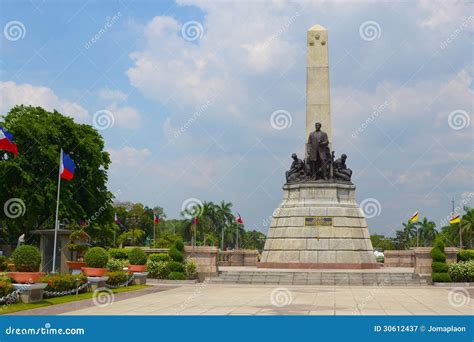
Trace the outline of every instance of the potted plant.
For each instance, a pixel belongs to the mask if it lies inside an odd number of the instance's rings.
[[[85,275],[91,277],[101,277],[105,275],[107,271],[106,266],[109,259],[109,256],[105,249],[98,247],[91,248],[85,253],[84,258],[87,267],[83,267],[81,268]]]
[[[84,253],[88,250],[89,246],[88,245],[90,241],[90,237],[85,231],[81,230],[77,230],[72,232],[69,238],[69,243],[67,247],[71,252],[75,254],[75,260],[65,261],[70,271],[80,270],[84,267],[86,267],[86,263],[83,261],[83,257]]]
[[[8,272],[8,276],[13,279],[17,283],[35,283],[44,273],[39,271],[40,266],[41,262],[41,254],[38,248],[34,246],[30,245],[22,245],[17,247],[12,254],[12,258],[15,268],[15,272]]]
[[[129,262],[128,271],[131,272],[144,272],[146,271],[146,267],[147,257],[144,251],[140,248],[137,247],[132,249],[129,253]]]

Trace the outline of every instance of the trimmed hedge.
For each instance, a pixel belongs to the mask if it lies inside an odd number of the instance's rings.
[[[115,271],[113,272],[109,272],[105,275],[109,277],[109,278],[106,282],[106,284],[114,286],[125,285],[128,279],[128,275],[126,272],[122,271]]]
[[[457,261],[460,262],[474,260],[474,250],[462,250],[458,252],[457,257]]]
[[[432,273],[432,281],[435,282],[450,282],[452,281],[450,275],[447,273]]]
[[[21,272],[38,272],[40,267],[41,261],[41,254],[38,248],[34,246],[30,245],[22,245],[17,247],[12,254],[12,259],[15,266],[16,271]]]
[[[472,261],[462,262],[456,263],[449,265],[449,270],[448,272],[453,281],[458,282],[474,282],[474,260],[470,260]]]
[[[88,250],[84,256],[84,261],[86,262],[87,266],[87,267],[94,268],[105,268],[108,262],[109,258],[109,254],[103,248],[99,247],[93,247]]]
[[[147,256],[145,252],[140,248],[136,247],[137,248],[134,248],[128,253],[130,265],[145,265],[147,262]]]
[[[170,261],[171,259],[169,255],[164,253],[154,253],[149,256],[149,259],[152,261],[158,262],[163,261],[163,262]]]
[[[446,258],[444,252],[440,249],[441,248],[435,247],[431,250],[430,254],[434,262],[446,262]]]
[[[448,266],[446,263],[440,262],[432,262],[432,269],[433,273],[447,273],[448,271]]]
[[[184,252],[184,244],[181,240],[177,240],[174,244],[174,245],[178,251],[179,250],[180,252]]]
[[[123,260],[115,259],[110,259],[106,265],[106,267],[109,272],[122,271],[123,271],[124,266],[124,262]]]
[[[59,292],[73,290],[87,282],[87,277],[81,274],[76,275],[68,274],[58,274],[52,275],[46,275],[40,278],[39,283],[47,283],[46,291]],[[85,287],[83,290],[83,292],[87,290]]]
[[[169,249],[168,254],[172,260],[177,262],[182,263],[184,259],[184,256],[182,252],[178,250],[176,246],[173,246]]]
[[[125,249],[113,248],[111,250],[110,248],[108,252],[110,256],[110,257],[114,259],[118,259],[123,260],[128,259],[128,254],[126,250]]]
[[[185,267],[182,263],[175,261],[169,261],[168,263],[167,261],[167,266],[170,272],[179,272],[184,273],[185,271]]]
[[[186,280],[186,275],[184,273],[180,272],[171,272],[168,277],[167,279],[172,280]]]
[[[148,276],[149,278],[158,279],[166,279],[170,271],[168,267],[168,262],[160,261],[149,261],[147,264],[147,272],[149,272]]]

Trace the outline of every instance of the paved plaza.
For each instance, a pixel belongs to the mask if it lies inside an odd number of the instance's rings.
[[[66,315],[470,315],[474,314],[474,288],[462,288],[457,292],[447,288],[429,286],[419,287],[373,287],[317,286],[231,285],[199,283],[198,284],[167,288],[130,298],[121,298],[117,295],[111,304],[99,308],[91,300],[87,307],[71,311],[57,312]]]

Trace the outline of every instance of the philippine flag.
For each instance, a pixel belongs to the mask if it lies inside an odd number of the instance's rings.
[[[68,154],[64,153],[61,149],[61,159],[60,174],[62,179],[68,180],[72,180],[74,176],[75,166],[75,165],[74,161],[70,158]]]
[[[114,215],[114,220],[117,225],[121,226],[121,223],[116,213]]]
[[[197,226],[198,224],[198,218],[196,215],[193,219],[193,224]]]
[[[0,128],[0,150],[4,150],[8,152],[12,152],[16,157],[18,154],[18,149],[15,143],[13,143],[13,135],[6,130],[5,128],[1,127]]]
[[[159,223],[159,219],[158,215],[154,214],[154,223],[157,223],[155,224]]]
[[[238,224],[243,224],[243,221],[240,214],[238,212],[238,217],[236,219]]]

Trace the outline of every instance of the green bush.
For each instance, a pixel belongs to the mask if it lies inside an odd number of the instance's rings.
[[[434,262],[446,262],[446,258],[444,253],[439,247],[435,247],[431,250],[430,254]]]
[[[457,256],[457,260],[458,262],[474,260],[474,250],[462,250],[458,252]]]
[[[474,260],[469,261],[450,264],[448,272],[453,281],[458,282],[474,282]]]
[[[185,263],[185,269],[188,279],[194,279],[196,275],[197,267],[197,266],[194,260],[189,258],[188,258]]]
[[[108,279],[106,282],[106,284],[114,286],[125,285],[127,282],[129,278],[127,273],[123,271],[114,271],[112,272],[107,272]]]
[[[149,278],[158,279],[166,279],[170,272],[170,271],[168,267],[168,262],[158,261],[149,261],[147,264],[147,272],[149,272],[148,276]]]
[[[2,255],[0,255],[0,272],[2,272],[6,270],[8,265],[7,266],[8,260],[8,258],[6,256]]]
[[[167,261],[167,266],[170,272],[180,272],[184,273],[185,271],[185,267],[182,263],[175,261],[169,261],[168,263]]]
[[[13,286],[12,287],[12,282],[10,278],[4,274],[0,274],[0,298],[5,296],[11,293],[15,290]]]
[[[153,261],[159,262],[160,261],[167,261],[171,260],[170,256],[168,254],[162,253],[153,253],[155,254],[151,254],[149,257],[150,260]]]
[[[145,265],[147,261],[147,256],[145,252],[140,248],[137,247],[132,249],[131,250],[128,254],[129,256],[129,261],[131,265]]]
[[[124,261],[123,260],[115,259],[110,259],[106,265],[106,267],[109,272],[122,271],[123,271],[124,263]]]
[[[77,275],[67,274],[58,274],[54,275],[46,275],[40,278],[39,283],[47,283],[46,291],[59,292],[73,290],[87,282],[87,277],[81,274]],[[88,290],[85,287],[83,290],[84,291]]]
[[[128,254],[126,250],[125,249],[113,248],[111,250],[110,248],[108,252],[110,256],[110,257],[114,259],[118,259],[123,260],[128,259]]]
[[[176,248],[176,246],[173,246],[169,249],[168,254],[172,260],[177,262],[182,263],[184,259],[184,257],[183,253]]]
[[[432,269],[433,273],[447,273],[448,271],[448,266],[446,263],[440,262],[433,262],[432,265]]]
[[[442,234],[439,234],[435,239],[433,246],[434,248],[438,248],[440,251],[444,253],[445,246],[444,237]]]
[[[182,240],[178,240],[176,241],[175,241],[174,245],[178,251],[183,252],[184,252],[184,242],[183,244]]]
[[[452,281],[450,275],[447,273],[432,273],[432,281],[435,282],[450,282]]]
[[[168,278],[166,279],[173,280],[186,280],[186,275],[184,273],[180,272],[171,272],[168,276]]]
[[[109,254],[103,248],[99,247],[93,247],[88,250],[84,256],[84,260],[89,268],[106,268],[104,267],[108,264]]]
[[[17,247],[12,254],[12,259],[15,266],[16,271],[21,272],[38,272],[40,267],[41,261],[41,254],[38,248],[34,246],[30,245],[22,245]]]

